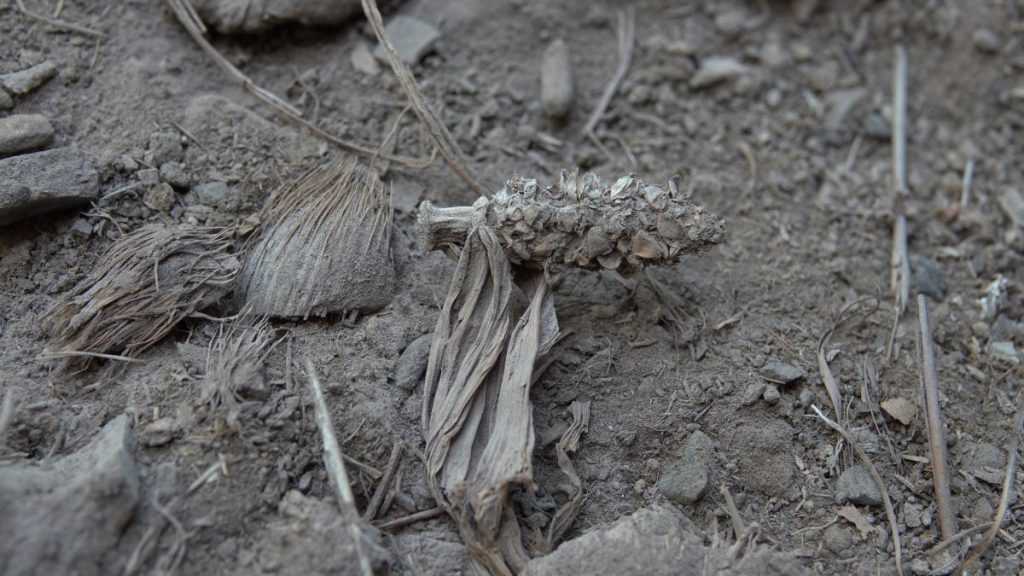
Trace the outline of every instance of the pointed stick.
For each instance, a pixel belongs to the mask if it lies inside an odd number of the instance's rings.
[[[918,309],[920,333],[920,368],[930,449],[933,481],[940,532],[943,540],[950,540],[956,533],[956,523],[952,508],[946,452],[946,442],[939,402],[939,387],[932,338],[930,329],[926,296],[918,294]]]

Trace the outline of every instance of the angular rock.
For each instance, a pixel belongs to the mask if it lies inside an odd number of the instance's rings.
[[[881,492],[868,470],[862,465],[856,465],[849,468],[841,474],[837,482],[835,497],[837,503],[850,503],[863,506],[880,506],[882,502]]]
[[[545,114],[552,120],[560,120],[565,118],[571,110],[574,94],[574,85],[570,54],[567,44],[561,39],[555,39],[546,49],[543,55],[541,69],[541,103]]]
[[[415,566],[407,566],[411,573],[431,575],[458,574],[462,573],[468,559],[468,552],[463,544],[441,539],[439,535],[428,534],[403,534],[395,536],[392,541],[394,550],[398,553],[399,557],[411,560]]]
[[[0,574],[77,574],[81,576],[94,576],[113,573],[118,569],[116,549],[122,533],[134,515],[140,496],[140,486],[138,472],[131,450],[133,441],[127,417],[122,415],[107,424],[88,446],[49,465],[23,464],[4,466],[0,473]]]
[[[12,94],[19,96],[26,95],[54,77],[57,73],[57,68],[51,61],[45,61],[41,63],[24,70],[7,74],[0,76],[0,87],[2,87]]]
[[[440,36],[440,32],[431,24],[415,18],[399,15],[391,19],[385,26],[385,37],[391,42],[398,54],[401,61],[410,65],[417,63],[420,59],[432,49],[434,44]],[[374,54],[378,59],[386,61],[386,51],[383,45],[379,45],[374,49]]]
[[[175,188],[182,189],[188,188],[191,182],[191,179],[184,165],[179,162],[166,162],[160,168],[159,173],[160,179],[169,184]]]
[[[429,354],[433,339],[433,334],[429,333],[419,337],[408,345],[399,358],[395,372],[395,383],[400,389],[410,392],[415,389],[421,380],[427,368]]]
[[[333,26],[344,22],[361,11],[359,0],[192,0],[193,5],[204,22],[219,32],[225,34],[262,32],[282,24],[297,24],[309,26]]]
[[[368,44],[363,41],[359,41],[350,54],[350,61],[355,69],[371,76],[375,76],[381,72],[381,66],[371,52]]]
[[[43,148],[49,145],[54,140],[54,130],[49,120],[44,116],[36,114],[17,114],[0,119],[0,157],[27,152]]]
[[[750,68],[734,58],[712,56],[701,61],[700,66],[690,81],[690,87],[694,89],[706,88],[714,85],[749,73]]]
[[[711,462],[713,451],[713,441],[700,430],[694,432],[688,437],[680,459],[668,467],[657,484],[658,490],[673,502],[682,505],[689,505],[699,500],[703,495],[707,487],[709,479],[708,469]]]
[[[912,280],[914,289],[918,292],[938,301],[944,299],[946,292],[946,284],[944,272],[939,264],[934,260],[930,258],[922,256],[915,256],[911,258],[912,274]]]
[[[987,443],[968,443],[963,447],[964,457],[962,462],[961,469],[987,483],[996,486],[1001,485],[1005,473],[1006,463],[1006,453],[998,447]]]
[[[279,517],[273,520],[260,532],[253,535],[251,549],[240,554],[240,559],[231,574],[253,576],[273,575],[282,576],[362,576],[357,548],[349,524],[339,513],[335,504],[304,496],[294,489],[284,494],[278,506]],[[360,549],[368,558],[373,574],[387,574],[393,559],[389,551],[383,547],[376,529],[368,526],[359,526]]]
[[[52,150],[22,155],[0,160],[0,227],[40,213],[74,207],[96,199],[99,192],[98,174],[91,160],[74,148],[60,148]]]
[[[777,360],[770,360],[761,368],[760,373],[763,378],[771,382],[784,385],[793,383],[802,379],[807,375],[802,368]]]
[[[902,397],[892,397],[881,402],[881,406],[882,410],[905,426],[910,425],[916,415],[917,409],[916,404]]]
[[[989,29],[985,28],[976,29],[972,36],[972,41],[976,49],[980,52],[988,54],[995,54],[1000,51],[1002,43],[996,33]]]
[[[0,111],[11,110],[14,106],[14,102],[10,95],[4,89],[0,88]]]
[[[238,194],[233,192],[232,188],[225,183],[217,181],[196,185],[192,190],[192,194],[195,201],[201,204],[223,210],[232,211],[238,208],[240,201]]]

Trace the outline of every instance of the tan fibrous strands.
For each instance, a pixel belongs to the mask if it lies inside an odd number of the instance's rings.
[[[672,264],[685,254],[698,254],[725,240],[725,222],[691,201],[689,192],[649,184],[632,175],[621,177],[609,186],[594,174],[562,171],[558,186],[541,187],[535,179],[513,177],[493,196],[481,198],[471,206],[439,208],[426,201],[419,208],[419,226],[428,250],[450,245],[461,245],[472,227],[485,225],[494,229],[512,263],[533,267],[548,265],[573,265],[583,268],[628,271],[646,266]]]

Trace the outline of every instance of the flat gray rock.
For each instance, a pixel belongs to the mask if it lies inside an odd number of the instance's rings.
[[[37,150],[48,146],[54,140],[54,130],[49,120],[44,116],[37,114],[14,114],[0,119],[0,157]]]
[[[0,85],[12,94],[22,96],[31,92],[57,75],[57,69],[54,63],[49,61],[45,61],[39,64],[23,70],[3,75],[0,75]]]
[[[16,156],[0,160],[0,227],[38,214],[73,207],[97,199],[99,191],[98,174],[91,160],[74,148],[60,148],[52,150]]]
[[[430,333],[419,337],[409,344],[399,357],[395,371],[395,384],[404,391],[411,392],[418,386],[426,370],[434,334]]]
[[[706,490],[709,480],[709,473],[708,469],[713,452],[713,441],[701,431],[695,431],[687,439],[680,459],[669,466],[657,484],[658,490],[674,503],[681,505],[691,504],[699,500]]]
[[[341,23],[360,12],[360,2],[356,0],[193,0],[192,4],[204,22],[219,32],[224,34],[251,33],[262,32],[282,24],[297,24],[309,26],[329,26]]]
[[[88,446],[49,465],[21,464],[0,466],[0,545],[0,574],[74,574],[85,576],[119,573],[123,554],[119,558],[116,548],[123,532],[133,517],[140,497],[140,485],[138,471],[132,453],[133,438],[127,417],[122,415],[108,423]]]
[[[395,16],[385,27],[385,35],[395,48],[402,62],[409,64],[415,64],[429,51],[440,36],[440,32],[431,24],[417,19],[405,16]],[[378,45],[375,49],[374,54],[378,59],[387,60],[386,51],[382,45]]]
[[[835,498],[838,503],[848,502],[853,504],[865,506],[880,506],[882,502],[882,494],[867,468],[861,465],[856,465],[849,468],[841,474],[837,482]]]
[[[802,368],[777,360],[770,360],[761,368],[760,373],[762,377],[771,382],[784,385],[792,383],[802,379],[807,375]]]

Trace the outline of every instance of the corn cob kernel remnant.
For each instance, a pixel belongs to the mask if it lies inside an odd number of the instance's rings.
[[[511,261],[517,265],[535,266],[567,264],[589,269],[601,268],[626,271],[649,265],[672,264],[685,254],[699,254],[725,239],[724,221],[691,202],[689,193],[648,184],[631,175],[620,178],[609,186],[592,173],[581,174],[563,170],[557,186],[541,187],[535,179],[513,177],[492,197],[479,198],[472,206],[439,208],[426,201],[419,208],[419,228],[429,250],[452,244],[461,245],[472,227],[485,224],[496,232]]]

